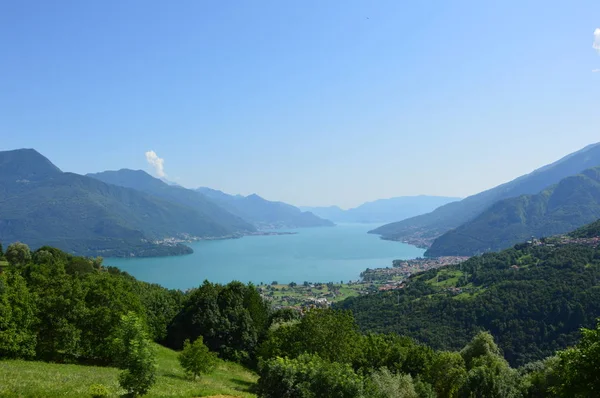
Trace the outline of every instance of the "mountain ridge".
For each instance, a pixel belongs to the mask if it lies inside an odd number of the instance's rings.
[[[381,223],[388,222],[399,219],[403,219],[415,216],[429,212],[445,204],[462,199],[457,197],[436,196],[428,195],[414,195],[412,196],[404,196],[382,199],[366,202],[356,207],[344,210],[337,206],[309,207],[301,207],[301,209],[313,212],[319,216],[337,222],[364,223]]]
[[[533,237],[538,238],[566,233],[600,218],[600,166],[586,170],[576,175],[567,177],[555,184],[534,195],[525,195],[498,201],[474,219],[438,237],[424,255],[430,256],[461,255],[471,255],[491,251],[503,250],[517,243]]]
[[[250,222],[259,229],[282,228],[311,227],[332,226],[334,225],[331,221],[321,218],[310,212],[304,212],[300,209],[287,203],[267,200],[255,193],[247,196],[237,195],[231,195],[218,190],[206,187],[200,187],[195,190],[200,192],[212,199],[219,205],[229,211]]]
[[[0,240],[4,243],[21,241],[34,247],[44,244],[49,244],[78,255],[127,256],[149,256],[192,253],[191,248],[175,242],[161,243],[165,238],[178,237],[225,237],[237,233],[234,228],[202,217],[194,209],[131,189],[110,184],[82,175],[62,171],[47,158],[33,149],[0,151]]]
[[[586,169],[600,165],[600,143],[591,144],[556,161],[510,181],[466,198],[460,201],[447,204],[440,207],[429,213],[385,225],[370,231],[370,233],[379,234],[384,239],[406,241],[422,247],[429,247],[435,238],[473,219],[497,201],[526,194],[534,194],[566,177],[579,173]]]

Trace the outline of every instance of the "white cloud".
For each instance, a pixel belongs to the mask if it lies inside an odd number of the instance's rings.
[[[145,156],[148,163],[154,168],[156,176],[161,178],[166,177],[166,173],[164,171],[164,159],[161,158],[152,150],[145,152]]]
[[[600,28],[596,28],[594,32],[594,39],[593,48],[599,52],[600,55]]]
[[[600,73],[600,69],[594,69],[593,68],[592,73]]]

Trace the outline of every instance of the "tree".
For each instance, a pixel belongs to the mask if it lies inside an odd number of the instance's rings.
[[[1,260],[4,256],[4,253],[2,244],[0,241],[0,258]]]
[[[260,375],[257,388],[260,396],[266,398],[279,398],[283,397],[294,398],[312,398],[317,397],[340,398],[357,398],[364,397],[364,381],[362,377],[356,374],[348,364],[332,363],[323,360],[316,355],[302,354],[298,358],[292,359],[277,357],[264,362],[260,370]]]
[[[6,251],[5,256],[8,262],[13,265],[24,265],[31,260],[31,252],[29,248],[25,243],[17,242],[9,245]]]
[[[36,321],[35,314],[35,304],[34,299],[28,289],[24,280],[20,274],[13,269],[9,269],[8,271],[0,274],[0,358],[4,357],[13,358],[29,358],[35,356],[36,336],[34,330],[34,325]]]
[[[432,365],[431,372],[431,378],[433,386],[438,395],[438,396],[452,398],[458,396],[458,392],[465,381],[467,374],[464,361],[460,354],[453,352],[442,352],[437,355]]]
[[[419,398],[415,389],[412,377],[406,374],[393,374],[386,367],[374,372],[371,376],[371,381],[373,384],[375,390],[373,394],[373,398]]]
[[[121,322],[112,339],[112,350],[116,363],[123,371],[119,376],[119,382],[122,388],[124,388],[130,396],[145,395],[156,381],[156,367],[155,352],[150,341],[147,337],[144,325],[135,313],[131,312],[121,317]]]
[[[474,359],[488,355],[501,356],[500,349],[496,344],[492,335],[487,332],[479,332],[460,352],[465,362],[467,369],[471,369]]]
[[[556,372],[559,378],[559,385],[550,389],[562,397],[590,397],[597,396],[600,391],[600,355],[600,318],[595,329],[591,329],[581,328],[582,337],[579,343],[574,347],[558,352],[559,363],[556,368]]]
[[[184,346],[178,357],[179,362],[186,372],[193,377],[194,380],[202,374],[207,374],[212,372],[215,368],[218,360],[216,354],[209,351],[208,347],[204,345],[202,336],[200,336],[191,344],[188,339],[184,342]]]
[[[252,284],[246,285],[239,282],[232,282],[225,286],[205,281],[202,286],[192,292],[185,301],[183,308],[170,324],[166,341],[169,346],[176,349],[181,349],[186,338],[193,342],[201,335],[205,344],[213,351],[218,352],[221,357],[228,359],[253,365],[256,348],[266,334],[269,324],[271,308]]]
[[[501,355],[499,347],[496,344],[492,335],[487,332],[479,332],[463,349],[460,353],[464,360],[468,370],[466,380],[461,389],[461,395],[465,396],[497,398],[508,398],[520,396],[520,392],[518,389],[519,380],[517,372],[511,368],[507,362]]]
[[[333,362],[352,363],[356,356],[362,339],[352,315],[349,311],[336,311],[328,309],[312,309],[299,322],[286,324],[270,332],[269,336],[259,349],[261,359],[268,359],[278,356],[297,357],[303,353],[316,354],[325,360]]]
[[[486,355],[478,357],[472,362],[473,366],[468,372],[466,380],[461,389],[461,396],[474,397],[499,398],[516,398],[521,396],[519,389],[519,380],[517,372],[509,367],[508,363],[501,356],[486,354]]]

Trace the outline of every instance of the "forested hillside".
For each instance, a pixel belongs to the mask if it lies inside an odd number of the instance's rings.
[[[210,203],[204,212],[180,202],[172,201],[132,189],[105,183],[93,178],[61,171],[46,158],[32,149],[0,152],[0,239],[4,242],[22,241],[35,248],[48,244],[79,255],[128,256],[151,256],[190,253],[191,249],[181,244],[158,244],[154,241],[170,237],[223,237],[254,229],[251,225]]]
[[[561,247],[523,245],[501,253],[481,255],[458,266],[413,277],[404,291],[347,301],[362,326],[389,331],[388,334],[362,333],[349,311],[306,309],[302,313],[287,309],[274,311],[253,286],[236,282],[224,286],[205,282],[198,288],[185,293],[140,282],[116,269],[103,267],[101,259],[76,257],[46,246],[31,253],[25,244],[10,244],[0,259],[9,263],[0,270],[0,393],[11,396],[76,396],[74,389],[90,396],[112,396],[129,391],[129,395],[194,397],[210,392],[250,396],[249,389],[261,397],[405,398],[485,397],[591,397],[600,385],[598,379],[600,328],[585,330],[579,335],[578,324],[593,326],[598,310],[597,280],[600,254],[596,248],[573,244]],[[260,379],[254,384],[252,375],[230,364],[217,365],[215,354],[258,370]],[[437,351],[408,337],[395,334],[392,329],[422,339],[427,336],[433,345],[461,351]],[[78,367],[44,364],[43,362],[95,365],[103,368]],[[196,388],[194,372],[209,374],[220,371],[220,376],[204,376]],[[150,340],[183,350],[179,354],[157,347]],[[514,363],[536,360],[516,370],[502,356],[505,355]],[[233,380],[213,387],[203,380]],[[554,353],[552,349],[576,345],[571,349]],[[460,286],[465,290],[458,292],[449,288]],[[16,359],[36,360],[30,364]],[[478,330],[486,327],[492,334]]]
[[[577,175],[569,177],[535,195],[526,195],[497,202],[474,219],[444,234],[436,239],[426,253],[426,256],[471,255],[489,251],[501,250],[529,239],[533,236],[538,238],[566,233],[600,218],[600,167],[588,169]]]
[[[574,344],[580,336],[579,326],[592,326],[600,313],[600,248],[586,245],[574,244],[561,245],[538,243],[518,245],[505,251],[474,257],[460,264],[417,274],[408,279],[404,289],[345,300],[335,307],[351,310],[363,331],[394,332],[412,337],[437,349],[458,349],[480,330],[490,330],[510,364],[519,365],[551,355],[555,350]]]

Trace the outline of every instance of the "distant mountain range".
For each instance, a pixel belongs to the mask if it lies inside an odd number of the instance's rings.
[[[85,175],[106,183],[128,188],[131,188],[173,203],[188,207],[196,211],[204,219],[206,224],[215,226],[220,224],[224,224],[230,227],[229,233],[254,231],[257,229],[248,222],[222,208],[206,197],[198,192],[175,185],[170,184],[152,176],[141,170],[122,169],[117,171],[108,171],[97,173],[92,173]]]
[[[429,247],[436,238],[453,229],[473,220],[497,202],[505,199],[535,194],[567,177],[575,175],[589,168],[600,165],[600,142],[586,147],[555,162],[509,182],[459,201],[447,204],[436,209],[432,212],[385,225],[369,232],[381,235],[385,239],[404,241],[423,247]]]
[[[256,232],[256,220],[250,216],[247,220],[225,209],[204,194],[164,182],[141,171],[123,170],[93,174],[85,176],[61,171],[46,158],[32,148],[0,152],[0,241],[6,244],[15,241],[22,241],[34,247],[46,244],[80,255],[125,256],[152,256],[191,253],[190,248],[178,242],[192,237],[207,238],[220,238],[237,237]],[[332,225],[332,223],[287,205],[249,197],[248,202],[257,202],[267,207],[272,204],[275,213],[286,206],[287,212],[292,214],[294,209],[299,214],[296,225],[287,214],[278,221],[288,226],[307,226]],[[278,225],[276,216],[269,219],[272,225]]]
[[[558,183],[534,195],[524,195],[519,197],[506,199],[497,202],[472,220],[455,229],[449,231],[436,239],[425,254],[429,256],[458,255],[473,255],[489,251],[497,251],[508,248],[533,236],[538,238],[566,233],[600,218],[600,167],[588,169],[577,175],[564,178]]]
[[[381,199],[374,201],[365,203],[355,208],[344,210],[336,206],[322,207],[301,207],[302,210],[310,211],[319,216],[335,222],[346,223],[383,223],[407,218],[430,212],[439,207],[448,203],[460,200],[462,198],[452,197],[418,195],[420,196],[406,196],[387,199]]]
[[[4,242],[22,241],[34,247],[44,244],[48,244],[77,254],[113,256],[178,254],[190,252],[189,248],[179,244],[161,245],[152,242],[163,238],[187,235],[205,237],[226,236],[238,233],[237,226],[207,218],[193,209],[135,190],[105,183],[89,177],[63,172],[35,150],[23,149],[11,151],[0,152],[0,240]]]
[[[322,218],[308,211],[302,211],[298,208],[282,202],[269,201],[255,194],[247,196],[227,194],[221,191],[205,187],[201,187],[196,190],[209,198],[226,210],[248,221],[258,228],[283,228],[306,227],[331,226],[335,224],[328,219]]]

